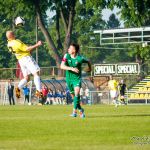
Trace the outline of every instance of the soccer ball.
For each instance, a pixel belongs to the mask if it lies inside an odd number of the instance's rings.
[[[23,26],[25,23],[25,21],[22,17],[18,16],[15,20],[15,25],[18,26]]]

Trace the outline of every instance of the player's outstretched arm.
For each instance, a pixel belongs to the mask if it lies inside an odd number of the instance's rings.
[[[27,47],[27,51],[31,51],[36,48],[42,45],[42,41],[38,41],[35,45],[29,46]]]

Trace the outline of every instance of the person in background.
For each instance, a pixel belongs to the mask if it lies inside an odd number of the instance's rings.
[[[51,89],[49,89],[47,94],[47,98],[45,104],[48,105],[53,104],[52,101],[52,95],[53,97]]]
[[[84,103],[83,97],[84,93],[82,86],[80,89],[80,104],[83,105]]]
[[[111,75],[110,76],[110,80],[108,82],[108,87],[110,91],[110,97],[112,98],[113,102],[115,105],[115,107],[118,107],[118,94],[119,96],[118,87],[118,81],[112,78],[114,77]]]
[[[125,92],[127,88],[125,82],[124,84],[124,80],[120,80],[119,87],[119,95],[121,102],[124,102],[122,103],[126,105],[125,98]]]
[[[72,98],[69,90],[67,86],[65,91],[66,97],[66,104],[69,105],[67,104],[72,103]]]
[[[8,91],[6,92],[8,92],[9,102],[11,106],[12,104],[15,105],[14,94],[14,86],[12,82],[13,82],[13,79],[10,79],[8,83],[8,89],[7,87]]]
[[[43,97],[41,102],[43,105],[46,101],[48,92],[48,88],[44,85],[42,88],[42,93]]]
[[[23,88],[23,92],[25,97],[24,102],[26,102],[27,100],[29,106],[30,104],[29,99],[30,91],[27,85],[26,84]]]
[[[92,105],[91,104],[90,95],[90,92],[88,86],[86,86],[85,93],[86,104]]]

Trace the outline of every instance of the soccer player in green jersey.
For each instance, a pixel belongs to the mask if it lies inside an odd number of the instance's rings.
[[[73,112],[71,115],[73,117],[77,117],[77,109],[78,109],[80,113],[80,117],[83,118],[85,117],[84,110],[81,106],[80,103],[80,97],[81,79],[81,71],[82,71],[81,67],[83,63],[87,63],[88,65],[88,69],[85,71],[90,72],[91,70],[91,64],[89,60],[84,57],[80,55],[79,54],[79,45],[74,43],[72,43],[69,48],[68,51],[69,52],[65,54],[62,60],[60,68],[64,70],[66,70],[66,82],[72,96],[74,105]]]

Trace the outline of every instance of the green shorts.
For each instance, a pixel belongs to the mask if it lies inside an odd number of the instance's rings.
[[[71,94],[74,93],[74,88],[77,87],[81,87],[81,80],[72,80],[74,81],[70,80],[66,80],[67,85],[69,90]]]

